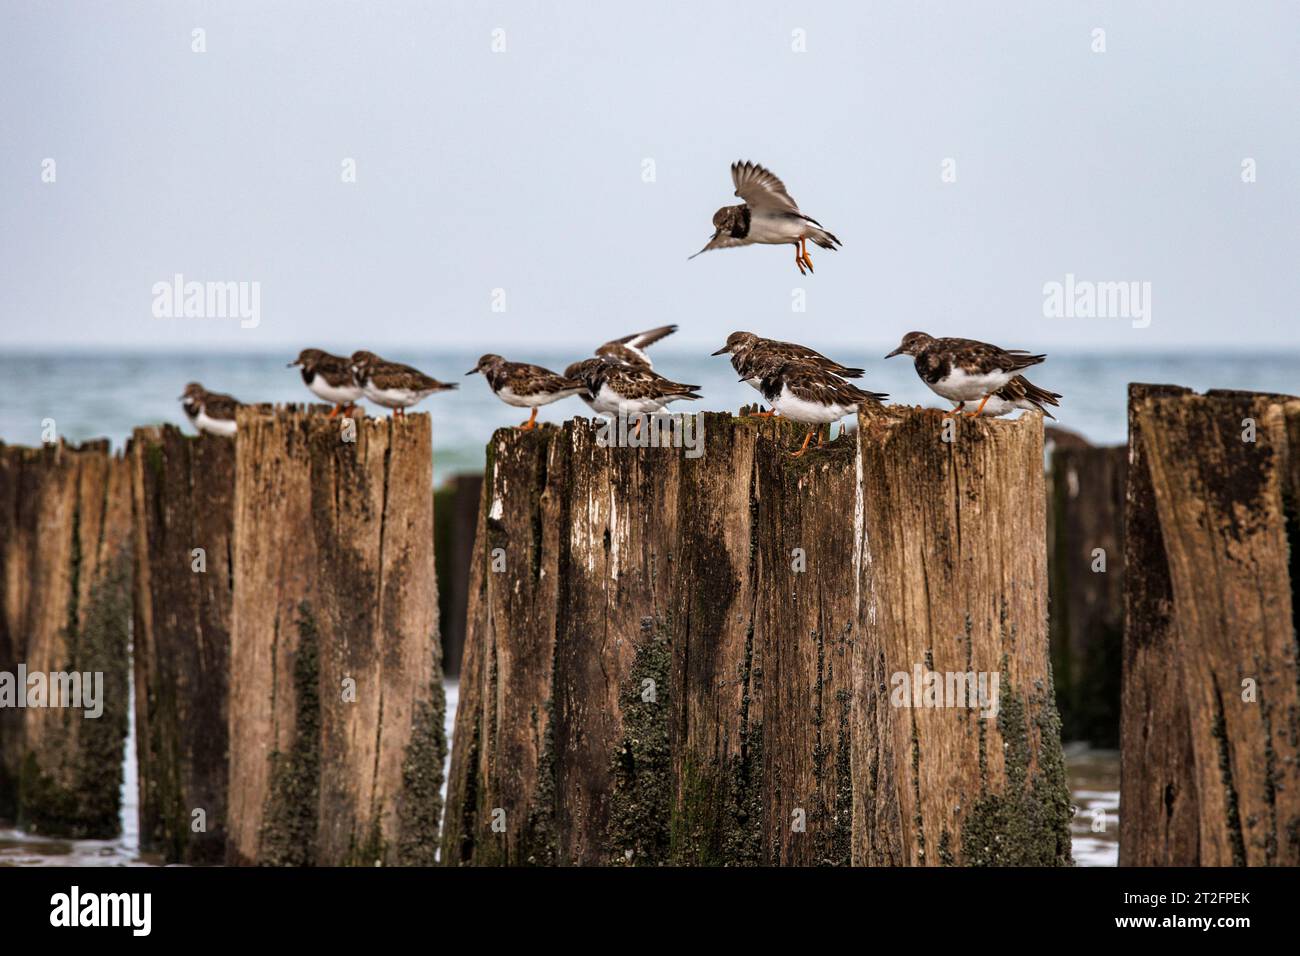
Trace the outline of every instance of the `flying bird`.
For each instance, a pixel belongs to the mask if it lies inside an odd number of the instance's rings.
[[[722,207],[713,216],[714,234],[704,248],[689,258],[693,258],[707,250],[754,244],[793,244],[796,248],[795,262],[802,275],[813,271],[813,264],[806,250],[806,242],[810,240],[821,248],[832,250],[841,245],[839,240],[814,219],[802,213],[780,179],[761,165],[750,162],[736,162],[730,167],[736,196],[743,200],[742,204]]]

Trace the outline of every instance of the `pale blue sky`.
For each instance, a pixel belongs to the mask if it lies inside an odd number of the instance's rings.
[[[1008,346],[1142,349],[1295,345],[1300,271],[1300,3],[823,2],[489,3],[156,2],[38,3],[2,0],[0,13],[0,344],[252,349],[477,346],[525,358],[531,345],[581,345],[670,320],[683,325],[674,346],[715,346],[734,327],[825,345],[891,346],[910,328],[989,339]],[[817,275],[801,279],[786,246],[722,250],[686,261],[709,238],[713,210],[733,200],[727,165],[740,157],[770,165],[802,206],[845,242],[839,253],[813,252]],[[189,279],[259,281],[262,323],[153,318],[151,286],[179,272]],[[1125,319],[1044,319],[1042,286],[1065,278],[1151,282],[1152,325],[1138,330]],[[356,158],[358,182],[339,181],[344,158]],[[1258,182],[1241,182],[1244,157],[1257,160]],[[206,29],[207,53],[191,52],[193,28]],[[956,159],[957,182],[940,181],[944,158]],[[57,182],[41,182],[43,159],[57,161]],[[507,312],[492,312],[492,289],[505,288]],[[806,290],[807,312],[791,311],[794,288]],[[1096,27],[1105,29],[1106,53],[1091,51]],[[806,31],[806,53],[792,51],[793,30]],[[495,28],[505,30],[506,52],[491,52]],[[644,159],[655,160],[656,182],[642,182]]]

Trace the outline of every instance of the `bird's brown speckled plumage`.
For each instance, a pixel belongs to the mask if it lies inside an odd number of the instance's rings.
[[[744,381],[761,378],[765,370],[793,362],[798,362],[842,378],[860,378],[864,373],[863,369],[843,365],[810,348],[794,343],[764,338],[749,332],[737,331],[729,335],[725,346],[713,354],[730,353],[731,364]]]
[[[213,420],[232,421],[236,418],[236,411],[244,405],[229,394],[208,391],[200,383],[188,383],[182,396],[183,405],[187,415],[192,419],[201,411]]]
[[[763,370],[760,386],[760,390],[769,403],[779,396],[784,388],[801,400],[824,405],[838,404],[856,406],[866,403],[880,403],[889,397],[887,393],[870,392],[813,363],[796,360],[768,366]]]
[[[997,372],[1015,372],[1043,362],[1047,356],[1031,354],[1024,350],[1006,349],[976,340],[952,337],[934,338],[922,332],[910,332],[904,338],[898,349],[888,355],[905,354],[913,356],[916,369],[921,379],[932,385],[948,377],[955,367],[970,375],[985,375]]]
[[[434,392],[454,389],[458,387],[455,383],[446,383],[439,381],[408,365],[384,360],[374,353],[366,351],[357,351],[351,357],[352,366],[358,383],[370,382],[377,390],[404,389],[416,392]]]
[[[583,383],[565,375],[561,375],[539,365],[508,361],[498,355],[488,354],[481,357],[475,368],[469,374],[480,371],[487,380],[492,391],[499,396],[503,389],[507,389],[516,396],[525,397],[553,396],[552,401],[575,394],[584,389]]]
[[[635,333],[604,343],[595,350],[594,355],[626,364],[653,367],[653,363],[645,349],[649,346],[674,333],[679,328],[675,323]]]
[[[599,359],[574,364],[584,366],[580,373],[591,394],[598,394],[603,384],[621,397],[628,400],[657,400],[675,397],[694,399],[703,397],[695,393],[700,386],[675,382],[643,366],[631,366]]]
[[[345,388],[354,385],[352,358],[335,355],[319,349],[309,348],[301,351],[295,364],[300,367],[304,383],[310,386],[315,377],[319,376],[333,388]]]

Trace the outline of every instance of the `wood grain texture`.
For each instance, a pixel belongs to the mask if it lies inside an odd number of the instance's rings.
[[[945,412],[923,410],[865,420],[861,431],[860,538],[862,636],[858,644],[859,715],[855,773],[868,781],[855,795],[855,863],[1058,865],[1070,863],[1069,803],[1048,652],[1045,523],[1041,417],[1032,414],[1013,421],[962,418],[944,441]],[[996,718],[967,707],[896,707],[892,680],[919,667],[923,673],[999,675]]]
[[[1120,865],[1199,865],[1199,815],[1191,736],[1168,565],[1150,474],[1148,441],[1139,412],[1147,401],[1160,395],[1187,395],[1190,391],[1182,387],[1134,384],[1129,386],[1129,455],[1125,515],[1125,566],[1130,570],[1125,579],[1125,617],[1121,709],[1121,768]]]
[[[0,711],[0,805],[7,804],[20,824],[31,831],[60,836],[106,838],[119,833],[121,754],[127,726],[127,662],[132,564],[130,484],[126,461],[110,453],[108,441],[92,441],[77,447],[61,444],[36,450],[0,446],[0,496],[7,508],[0,522],[0,562],[3,566],[3,625],[0,629],[0,669],[13,673],[21,662],[29,673],[102,675],[102,715],[88,718],[84,708],[63,706]]]
[[[228,682],[234,573],[232,561],[235,475],[235,439],[211,435],[187,436],[174,426],[135,429],[129,448],[134,503],[136,582],[134,602],[134,665],[141,849],[161,854],[167,862],[218,864],[224,860],[227,828]],[[203,827],[195,832],[195,810],[202,810]]]
[[[240,411],[236,459],[230,722],[230,862],[240,863],[351,865],[433,863],[441,805],[439,794],[445,742],[433,551],[431,439],[428,416],[356,421],[355,426],[290,407],[270,414],[252,408]]]
[[[1195,791],[1196,843],[1187,831],[1171,842],[1157,819],[1131,833],[1135,845],[1124,861],[1214,865],[1295,865],[1300,862],[1300,724],[1300,684],[1297,680],[1293,566],[1297,448],[1293,445],[1300,398],[1239,392],[1211,392],[1203,396],[1155,391],[1132,396],[1167,571],[1171,654],[1145,661],[1150,673],[1133,672],[1132,679],[1162,680],[1162,694],[1179,693],[1191,745],[1189,771],[1174,771],[1166,764],[1133,765],[1132,785],[1150,792],[1162,777],[1189,772]],[[1164,722],[1150,730],[1166,739],[1183,731]]]
[[[954,476],[961,474],[973,499],[957,515],[976,531],[961,554],[962,584],[985,597],[975,645],[1025,701],[1007,738],[1021,761],[983,760],[968,716],[925,728],[927,758],[969,761],[966,816],[982,823],[980,834],[1014,843],[1020,859],[1068,860],[1068,812],[1047,660],[1044,509],[1003,516],[1011,501],[1043,500],[1041,423],[976,422],[967,427],[989,447],[949,463],[926,457],[919,435],[901,452],[919,459],[906,483],[888,486],[880,466],[872,474],[880,502],[864,505],[866,446],[847,438],[796,461],[787,456],[803,432],[789,423],[736,422],[727,415],[707,414],[703,457],[688,460],[679,449],[601,448],[594,425],[580,420],[528,433],[502,429],[491,441],[475,553],[443,851],[447,864],[792,864],[907,863],[902,810],[907,788],[895,746],[870,742],[899,722],[877,690],[881,668],[906,655],[904,633],[865,637],[871,561],[892,560],[863,544],[903,518],[901,487],[933,487],[933,506],[948,520]],[[962,835],[949,810],[934,809],[930,826]],[[900,573],[915,587],[925,566],[910,557]],[[921,546],[931,563],[948,538]],[[1034,816],[1032,830],[1011,817],[1018,813]],[[954,861],[975,862],[957,846]],[[1003,741],[994,727],[990,749]],[[995,568],[981,577],[981,559]]]
[[[1124,509],[1128,451],[1126,447],[1057,447],[1050,453],[1048,544],[1050,583],[1050,622],[1053,666],[1064,739],[1088,741],[1095,747],[1117,749],[1119,741],[1121,667],[1124,608]],[[1098,560],[1104,560],[1104,570],[1098,570]]]

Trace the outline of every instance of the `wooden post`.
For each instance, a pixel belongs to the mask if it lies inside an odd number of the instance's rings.
[[[1119,741],[1120,682],[1124,604],[1124,557],[1123,528],[1128,448],[1060,444],[1050,453],[1048,544],[1050,587],[1052,661],[1064,740],[1084,740],[1096,747],[1117,748]]]
[[[341,421],[291,408],[268,413],[253,408],[240,411],[236,456],[234,547],[235,586],[231,629],[229,855],[232,863],[348,865],[433,863],[437,845],[445,738],[433,550],[431,436],[428,416]]]
[[[1128,503],[1129,559],[1141,551],[1152,560],[1139,566],[1130,561],[1125,664],[1121,858],[1123,864],[1214,865],[1295,865],[1300,862],[1300,757],[1294,725],[1300,707],[1293,617],[1297,591],[1292,554],[1300,538],[1296,516],[1300,489],[1300,398],[1240,392],[1211,392],[1201,397],[1179,389],[1131,386],[1130,409],[1133,480]]]
[[[864,709],[893,726],[877,684],[860,673],[906,657],[907,629],[866,631],[864,575],[873,559],[863,540],[872,528],[882,538],[902,513],[881,486],[879,513],[863,506],[868,446],[847,438],[796,461],[785,454],[803,435],[792,424],[736,422],[727,415],[705,414],[703,456],[686,456],[684,448],[604,448],[599,426],[580,420],[528,433],[502,429],[490,443],[476,547],[443,848],[444,863],[829,864],[901,862],[906,836],[895,826],[893,860],[855,822],[896,812],[906,786],[903,770],[857,762],[873,749],[894,751],[866,742],[876,732]],[[931,827],[951,826],[953,861],[1068,861],[1068,806],[1046,654],[1043,509],[1003,515],[1009,503],[1043,498],[1039,423],[976,422],[962,427],[978,436],[1011,435],[989,453],[907,476],[922,487],[951,489],[958,477],[977,503],[958,508],[967,524],[990,533],[967,544],[961,585],[984,600],[972,645],[976,660],[1001,673],[1010,712],[997,722],[945,715],[924,730],[926,762],[965,744],[965,816],[934,810]],[[999,843],[996,851],[970,851],[959,839],[965,834]],[[1005,736],[1015,759],[983,753],[978,737],[998,747]],[[973,567],[982,558],[1007,569],[1004,577],[981,575]],[[920,454],[922,438],[913,436],[907,454]],[[1016,660],[999,657],[1015,641]],[[988,616],[1004,604],[1007,618]]]
[[[1071,861],[1068,825],[1071,814],[1049,658],[1041,417],[1034,415],[1011,421],[947,417],[936,409],[862,419],[861,474],[856,505],[861,573],[861,636],[857,643],[857,693],[861,703],[855,723],[854,861],[863,864],[949,865],[1064,865]],[[943,683],[946,695],[916,698],[917,685],[926,688],[932,673]],[[983,680],[988,696],[971,708],[969,688]]]
[[[172,426],[136,429],[129,448],[134,504],[136,559],[134,651],[140,830],[141,849],[162,854],[168,862],[217,863],[224,861],[227,826],[228,675],[230,658],[230,622],[234,580],[232,564],[235,439],[207,435],[188,437]]]
[[[482,490],[482,474],[461,474],[454,476],[435,493],[435,549],[439,571],[439,614],[442,638],[444,671],[449,676],[459,674],[464,642],[471,563],[474,549],[474,539]]]
[[[18,710],[10,700],[0,713],[0,800],[29,831],[60,836],[106,838],[119,833],[121,759],[127,724],[127,665],[131,583],[131,521],[129,479],[124,459],[110,454],[107,440],[72,447],[64,444],[39,450],[0,446],[0,500],[6,502],[0,528],[4,623],[0,630],[0,670],[11,676],[9,692],[23,696],[29,706]],[[53,706],[57,683],[59,695],[80,685],[83,705],[99,698],[96,706]],[[45,686],[36,702],[31,699],[32,674]],[[28,676],[25,687],[16,681],[20,664]]]

